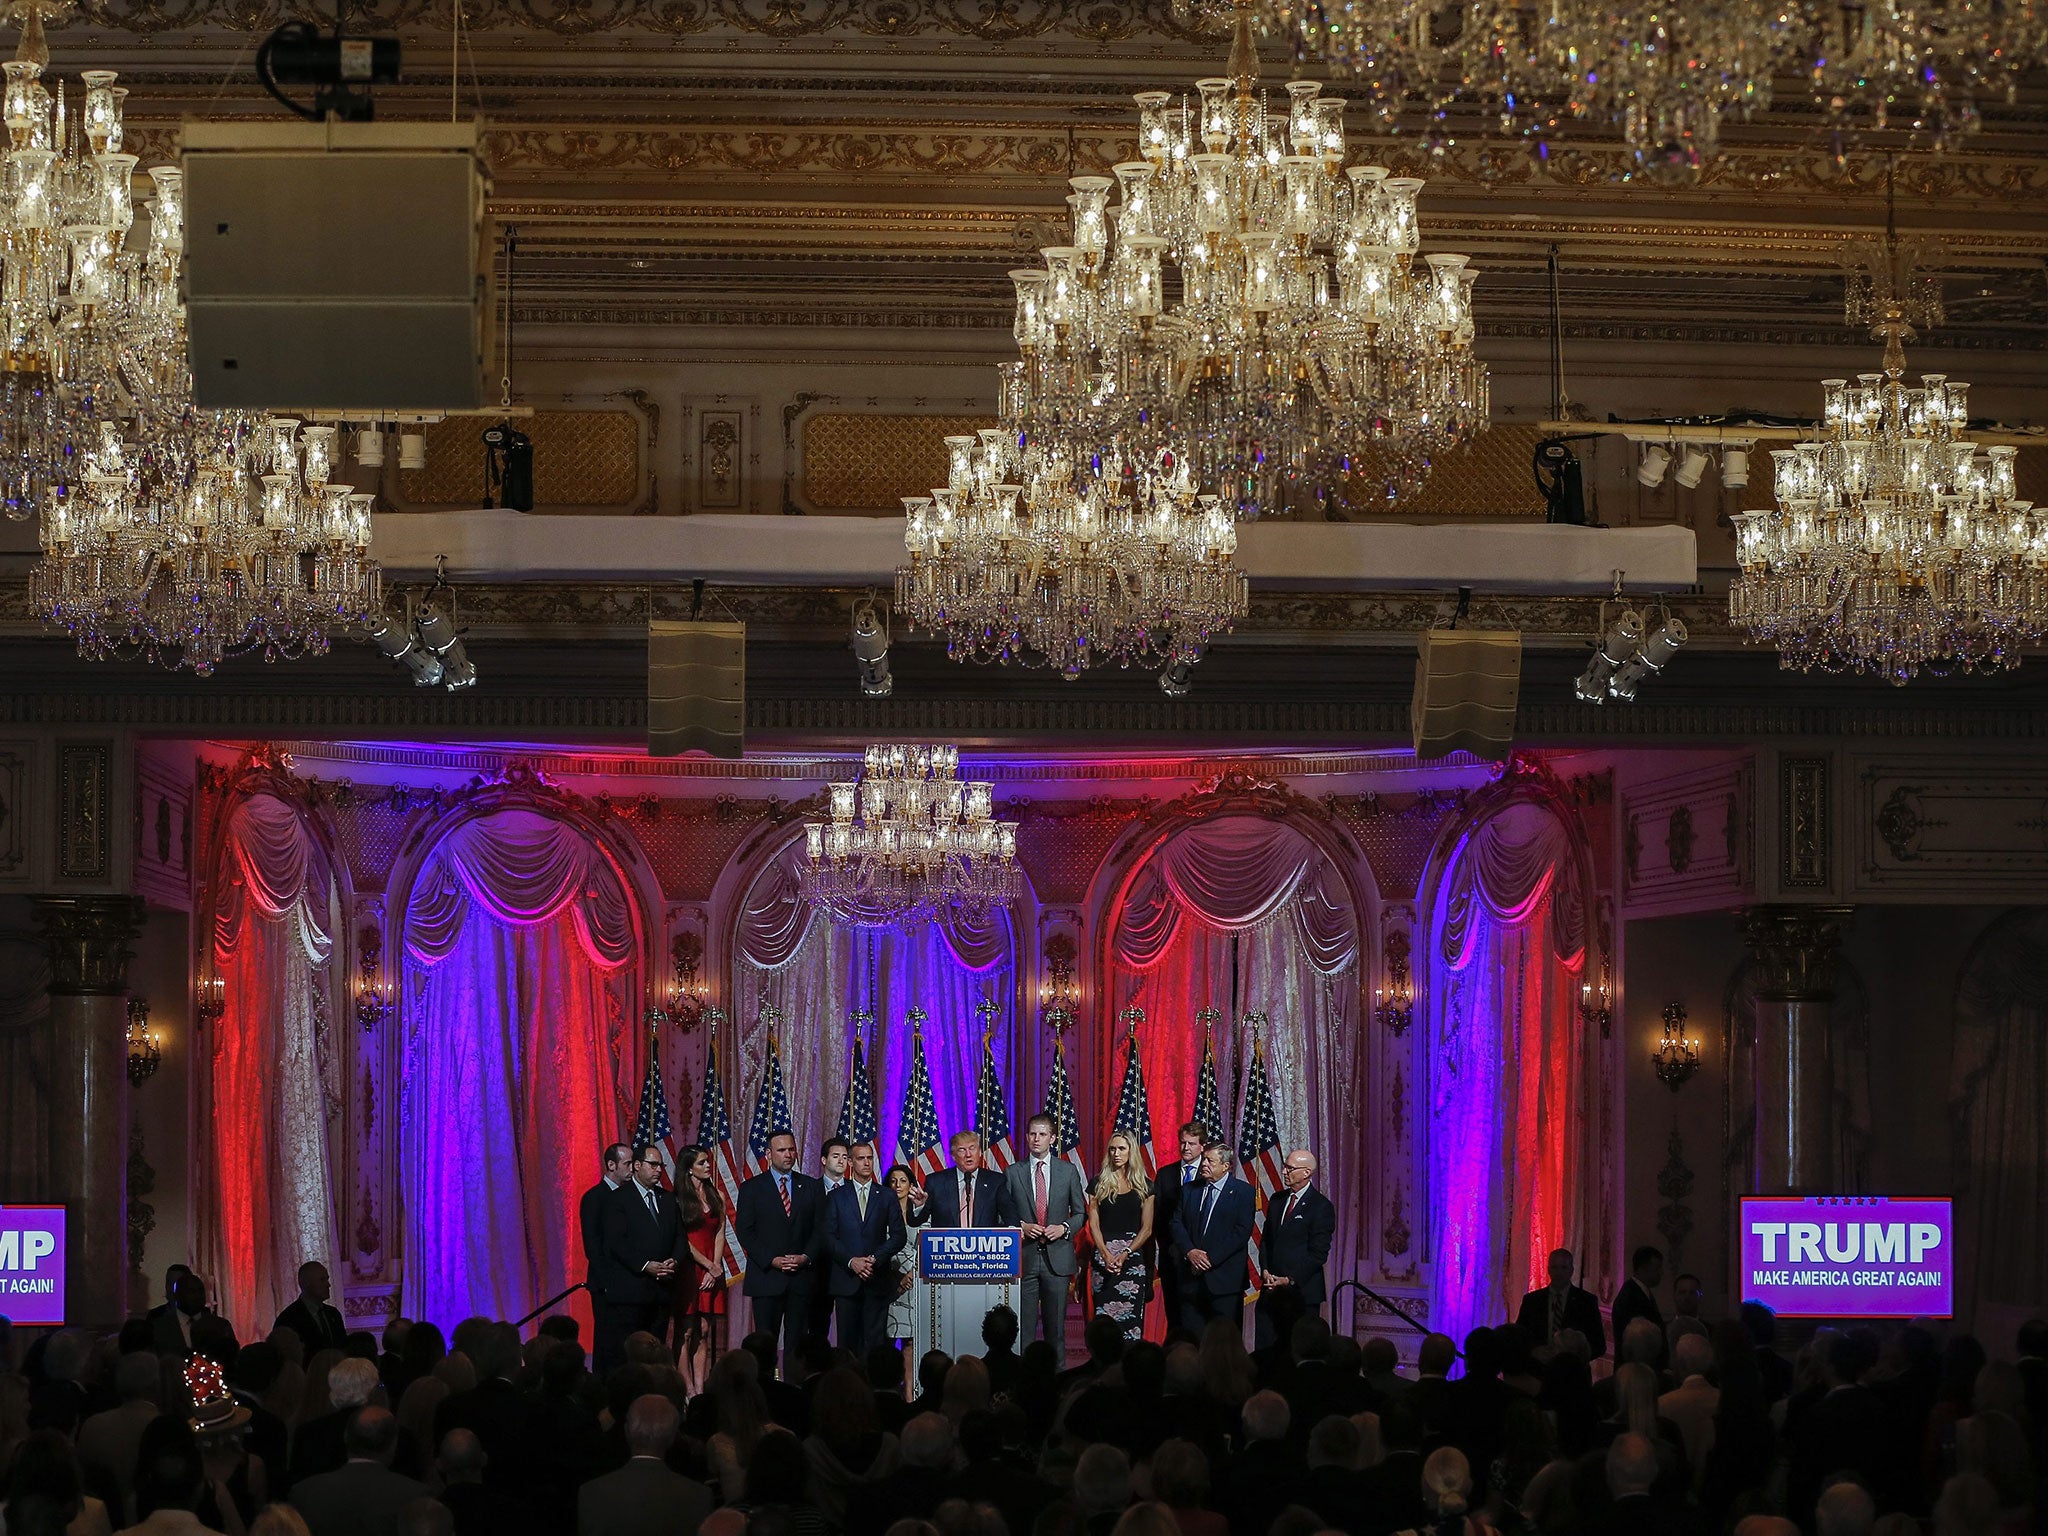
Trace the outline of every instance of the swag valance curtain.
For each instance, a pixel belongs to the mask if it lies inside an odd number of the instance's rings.
[[[230,811],[215,894],[214,967],[222,982],[224,1013],[209,1037],[212,1051],[204,1066],[207,1104],[201,1122],[202,1186],[213,1206],[203,1237],[218,1287],[217,1306],[241,1332],[261,1335],[297,1290],[297,1267],[309,1259],[337,1268],[341,1255],[329,1149],[340,1118],[343,1063],[330,1026],[336,1004],[331,959],[340,916],[334,877],[299,808],[265,792],[244,798]]]
[[[404,1072],[401,1088],[400,1160],[405,1212],[404,1308],[445,1327],[469,1315],[518,1317],[583,1275],[576,1204],[595,1174],[594,1150],[630,1131],[642,1060],[634,1021],[636,921],[629,889],[601,848],[580,827],[530,810],[505,810],[457,824],[434,849],[415,880],[404,918]],[[570,1306],[589,1324],[588,1302],[579,1292]]]
[[[1539,1282],[1548,1251],[1564,1246],[1585,1257],[1585,1215],[1600,1190],[1596,1139],[1586,1128],[1593,1051],[1584,1038],[1577,985],[1585,960],[1585,895],[1572,831],[1545,805],[1515,801],[1478,824],[1455,852],[1439,884],[1431,913],[1442,974],[1428,992],[1430,1006],[1429,1241],[1435,1295],[1433,1324],[1454,1337],[1507,1320],[1524,1292]]]

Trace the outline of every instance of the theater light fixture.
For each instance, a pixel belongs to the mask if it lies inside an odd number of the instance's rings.
[[[1720,476],[1722,485],[1729,489],[1743,489],[1747,487],[1749,478],[1749,451],[1747,447],[1731,446],[1723,450]]]
[[[1637,472],[1638,482],[1645,487],[1653,489],[1661,485],[1671,461],[1670,449],[1661,443],[1652,443],[1645,448]]]
[[[1575,696],[1583,702],[1602,705],[1611,699],[1632,702],[1642,682],[1659,675],[1690,638],[1685,625],[1660,601],[1653,613],[1654,623],[1647,623],[1643,611],[1622,606],[1622,572],[1616,571],[1614,598],[1601,604],[1599,619],[1601,633],[1592,655],[1575,683]],[[1610,605],[1621,611],[1610,621],[1608,616]]]
[[[369,638],[386,658],[407,667],[417,687],[443,686],[452,692],[475,685],[478,675],[457,629],[454,614],[454,590],[440,574],[431,590],[417,596],[407,593],[402,616],[379,610],[368,623]]]
[[[1690,490],[1698,487],[1710,462],[1709,457],[1703,448],[1696,445],[1688,445],[1685,450],[1680,465],[1673,475],[1675,482],[1684,489]]]
[[[1160,673],[1158,681],[1161,691],[1170,698],[1182,698],[1191,694],[1194,666],[1199,657],[1199,652],[1195,657],[1176,658]]]
[[[871,594],[856,603],[853,612],[851,645],[857,664],[860,688],[863,695],[872,698],[887,698],[893,693],[893,678],[889,662],[890,634],[886,622]]]

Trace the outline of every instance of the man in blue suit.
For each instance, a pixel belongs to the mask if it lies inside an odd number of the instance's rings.
[[[852,1149],[849,1177],[826,1200],[825,1227],[829,1293],[835,1300],[840,1346],[863,1358],[869,1349],[886,1343],[886,1312],[898,1286],[891,1260],[903,1249],[907,1235],[896,1199],[875,1181],[875,1149],[866,1142]]]
[[[956,1133],[949,1144],[955,1165],[929,1178],[921,1191],[913,1188],[911,1225],[945,1228],[990,1227],[1006,1224],[1002,1211],[1003,1177],[983,1166],[984,1148],[979,1132],[969,1129]]]
[[[1248,1250],[1254,1222],[1255,1198],[1250,1184],[1232,1175],[1232,1153],[1222,1142],[1211,1142],[1203,1149],[1200,1187],[1186,1192],[1173,1216],[1173,1242],[1185,1268],[1180,1289],[1182,1325],[1198,1335],[1210,1319],[1221,1318],[1241,1327],[1244,1292],[1248,1277]]]

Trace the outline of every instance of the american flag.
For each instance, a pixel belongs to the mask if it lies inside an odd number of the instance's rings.
[[[856,1015],[851,1070],[835,1133],[855,1145],[873,1142],[879,1133],[874,1097],[873,1081],[867,1065],[863,1038],[858,1029],[869,1015]]]
[[[794,1132],[775,1039],[772,1032],[768,1036],[766,1069],[758,1086],[748,1136],[747,1176],[751,1177],[767,1169],[767,1144],[777,1133]]]
[[[673,1188],[677,1145],[674,1139],[666,1094],[662,1083],[658,1059],[658,1035],[650,1031],[647,1068],[633,1136],[635,1145],[650,1144],[658,1148],[663,1164],[661,1181],[664,1188]]]
[[[1237,1157],[1256,1190],[1254,1227],[1248,1251],[1249,1269],[1246,1294],[1256,1294],[1260,1287],[1260,1255],[1264,1213],[1270,1200],[1284,1188],[1281,1169],[1284,1160],[1273,1110],[1263,1045],[1255,1033],[1265,1022],[1262,1015],[1250,1015],[1255,1030],[1253,1058],[1244,1089]]]
[[[711,1155],[715,1183],[719,1191],[726,1216],[724,1268],[728,1284],[744,1273],[744,1256],[731,1225],[739,1186],[743,1180],[740,1154],[733,1137],[720,1071],[716,1030],[719,1022],[716,1009],[706,1011],[707,1049],[697,1144]]]
[[[1220,1015],[1213,1009],[1203,1009],[1197,1017],[1204,1023],[1204,1050],[1198,1073],[1192,1117],[1206,1127],[1214,1139],[1227,1139],[1222,1118],[1213,1039],[1208,1032],[1208,1024]]]
[[[1054,1129],[1053,1154],[1071,1163],[1080,1175],[1084,1189],[1092,1186],[1093,1181],[1079,1147],[1079,1128],[1064,1056],[1063,1039],[1055,1043],[1055,1055],[1047,1090],[1044,1113],[1051,1119]]]
[[[1128,1052],[1112,1129],[1126,1134],[1135,1142],[1147,1180],[1157,1175],[1158,1165],[1148,1096],[1140,1059],[1135,1025],[1143,1020],[1142,1009],[1126,1009],[1125,1019],[1132,1026],[1127,1041]]]
[[[1015,1162],[1017,1158],[1005,1097],[997,1072],[990,1035],[985,1033],[983,1043],[983,1058],[977,1089],[974,1127],[985,1142],[985,1156],[988,1166],[1001,1173]]]
[[[911,1169],[920,1184],[945,1168],[945,1152],[936,1115],[921,1029],[927,1014],[921,1008],[911,1008],[907,1014],[913,1030],[912,1059],[905,1090],[899,1133],[898,1155]]]

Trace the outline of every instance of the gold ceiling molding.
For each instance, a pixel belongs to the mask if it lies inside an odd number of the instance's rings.
[[[803,420],[800,496],[804,504],[821,511],[886,512],[900,510],[902,497],[928,495],[934,485],[947,484],[948,456],[943,440],[947,435],[973,434],[998,424],[993,416],[839,412],[810,414]]]

